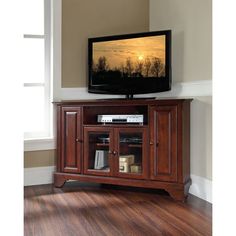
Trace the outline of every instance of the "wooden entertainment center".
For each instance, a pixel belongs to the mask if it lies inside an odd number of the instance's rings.
[[[117,99],[105,100],[89,100],[67,101],[55,102],[57,109],[57,169],[54,175],[54,185],[57,187],[62,187],[66,180],[76,180],[108,184],[131,186],[160,189],[165,189],[175,200],[184,200],[188,193],[189,188],[191,184],[190,173],[190,107],[191,99],[139,99],[129,100]],[[131,124],[127,123],[117,124],[105,124],[97,122],[97,116],[106,114],[140,114],[144,115],[144,122],[140,124]]]

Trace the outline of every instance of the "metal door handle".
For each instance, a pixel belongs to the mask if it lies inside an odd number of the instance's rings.
[[[109,150],[108,153],[111,154],[116,155],[118,153],[114,150],[111,150],[113,151]]]
[[[150,142],[149,144],[152,145],[155,143],[151,141]],[[159,142],[158,143],[157,141],[156,146],[158,146]]]

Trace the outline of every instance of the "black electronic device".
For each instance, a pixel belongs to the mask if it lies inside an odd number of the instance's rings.
[[[142,94],[167,91],[171,89],[171,30],[166,30],[164,31],[158,31],[142,33],[131,34],[110,36],[93,38],[88,38],[88,66],[89,70],[88,87],[88,92],[92,93],[109,94],[122,94],[127,95],[128,98],[133,97],[133,94]]]

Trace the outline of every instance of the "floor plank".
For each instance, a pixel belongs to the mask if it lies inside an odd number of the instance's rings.
[[[91,235],[134,236],[171,235],[175,236],[208,235],[212,235],[212,208],[211,204],[191,195],[190,195],[185,203],[174,201],[168,194],[163,191],[142,189],[138,188],[119,187],[110,185],[103,185],[73,182],[67,182],[63,188],[55,188],[51,185],[45,185],[25,187],[24,204],[24,228],[25,236],[76,236],[74,235],[82,236]]]

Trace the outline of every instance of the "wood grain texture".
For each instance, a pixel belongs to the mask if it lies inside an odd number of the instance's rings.
[[[55,188],[51,185],[46,185],[25,187],[24,210],[24,235],[29,236],[44,235],[42,236],[65,235],[71,236],[76,235],[80,236],[93,235],[126,235],[174,235],[172,236],[212,235],[212,208],[210,204],[202,200],[190,195],[186,203],[174,201],[166,193],[154,190],[120,187],[116,187],[112,185],[105,185],[87,184],[76,182],[67,182],[62,189]]]
[[[61,147],[59,148],[61,151],[61,159],[62,159],[60,164],[62,164],[61,168],[64,172],[73,173],[80,173],[81,171],[81,166],[82,146],[82,142],[81,144],[82,139],[81,118],[81,108],[79,107],[64,107],[62,108],[62,112],[61,131],[58,133],[61,134]]]
[[[95,176],[91,175],[75,174],[63,173],[58,172],[54,173],[54,183],[55,187],[62,187],[65,181],[70,180],[76,180],[84,182],[90,182],[106,184],[111,184],[115,185],[128,186],[145,188],[162,189],[168,192],[175,200],[184,201],[187,197],[188,191],[191,184],[191,179],[187,182],[183,184],[181,183],[176,183],[159,181],[155,181],[136,179],[119,178],[108,176]]]
[[[151,159],[152,168],[151,169],[151,178],[155,180],[166,181],[170,181],[177,182],[177,166],[178,168],[177,161],[177,105],[169,106],[153,106],[151,114],[151,127],[154,131],[151,136],[151,140],[153,140],[153,145],[150,147],[154,149],[152,152]]]

